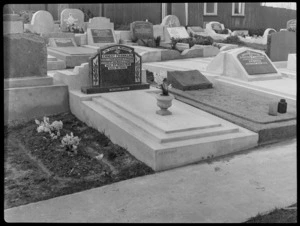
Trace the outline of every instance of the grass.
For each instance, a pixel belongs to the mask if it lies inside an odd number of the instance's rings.
[[[260,213],[256,216],[251,218],[244,223],[297,223],[297,203],[296,203],[286,208],[282,208],[280,209],[276,208],[268,213],[262,214]]]

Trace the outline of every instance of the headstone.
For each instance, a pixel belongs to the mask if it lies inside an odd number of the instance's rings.
[[[26,33],[21,34],[9,34],[3,36],[4,40],[3,46],[4,48],[4,78],[30,77],[33,76],[47,76],[47,50],[46,45],[43,38],[34,34]]]
[[[171,38],[180,39],[188,38],[190,37],[185,28],[186,27],[168,27],[166,28],[165,37],[165,42],[170,42]]]
[[[273,73],[277,73],[276,69],[275,68],[271,63],[267,56],[265,54],[248,50],[237,55],[237,58],[244,68],[248,74],[248,75],[267,74]]]
[[[134,48],[122,45],[113,45],[99,50],[98,54],[91,58],[89,63],[90,65],[90,76],[92,79],[92,87],[82,87],[82,92],[87,94],[120,91],[125,91],[139,89],[148,89],[150,84],[143,84],[141,78],[142,74],[141,65],[141,56],[134,52]]]
[[[276,32],[271,35],[271,39],[269,45],[270,45],[269,50],[270,48],[269,54],[269,58],[273,61],[287,61],[288,59],[288,54],[295,53],[296,53],[297,48],[296,47],[296,32],[282,31],[280,32]]]
[[[291,28],[292,29],[296,29],[296,19],[291,19],[293,20],[289,20],[287,23],[287,29]]]
[[[61,31],[65,32],[68,31],[68,26],[72,25],[73,24],[78,27],[81,28],[85,27],[84,26],[84,14],[81,10],[77,9],[64,9],[61,13],[60,23]]]
[[[23,21],[21,17],[17,14],[4,14],[3,17],[3,34],[8,34],[23,33],[24,31],[23,25]]]
[[[110,44],[117,44],[117,40],[114,33],[113,29],[108,28],[106,29],[89,28],[87,29],[88,45],[103,46]]]
[[[192,90],[205,89],[212,88],[212,84],[200,71],[196,70],[192,70],[188,71],[168,71],[167,74],[167,79],[168,81],[174,88],[185,91],[186,90]]]
[[[212,73],[218,74],[236,79],[248,81],[255,81],[277,79],[281,79],[282,77],[272,62],[268,57],[263,51],[256,50],[244,47],[242,47],[220,52],[207,66],[206,71]]]
[[[179,17],[177,17],[174,15],[169,15],[165,17],[164,17],[162,21],[161,25],[168,27],[178,27],[180,26],[180,22],[178,18]]]
[[[105,17],[94,17],[89,19],[89,23],[87,23],[87,28],[106,29],[114,29],[114,24],[110,22],[110,19]]]
[[[75,40],[71,38],[50,38],[49,41],[49,46],[52,47],[77,47]]]
[[[220,31],[225,29],[224,25],[216,21],[212,21],[208,23],[206,23],[205,27],[206,25],[206,29],[215,31],[216,33]]]
[[[143,40],[154,39],[153,32],[153,26],[150,22],[142,21],[136,21],[130,24],[130,29],[132,40],[136,40],[141,39]]]
[[[48,11],[40,10],[33,14],[31,21],[31,27],[32,31],[39,34],[44,33],[50,33],[54,31],[54,21],[52,16]]]
[[[153,34],[156,39],[159,35],[161,38],[161,42],[165,41],[164,34],[164,26],[160,25],[153,25]]]

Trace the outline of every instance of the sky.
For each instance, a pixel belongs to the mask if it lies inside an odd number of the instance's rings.
[[[262,6],[263,5],[267,6],[278,7],[292,9],[296,10],[296,2],[263,2]]]

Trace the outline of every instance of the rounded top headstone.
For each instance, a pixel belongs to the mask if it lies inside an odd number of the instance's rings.
[[[165,17],[164,16],[164,20],[163,18],[161,25],[163,26],[172,27],[180,27],[180,22],[178,18],[174,15],[169,15]]]
[[[49,33],[54,31],[54,21],[52,16],[48,11],[40,10],[33,14],[31,21],[32,28],[34,32],[41,34],[42,33]]]
[[[274,30],[276,29],[271,28],[267,28],[264,32],[263,37],[265,37],[270,34],[278,31]]]
[[[73,9],[67,8],[68,9],[64,9],[61,13],[60,22],[61,30],[63,31],[67,31],[68,24],[73,24],[79,27],[79,28],[83,28],[84,24],[84,14],[81,10],[77,9]]]

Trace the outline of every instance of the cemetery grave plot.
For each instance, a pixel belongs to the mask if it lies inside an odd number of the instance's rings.
[[[278,113],[278,116],[272,116],[268,114],[269,110],[269,104],[272,102],[279,102],[279,98],[273,98],[265,96],[252,90],[246,90],[240,87],[228,84],[219,84],[215,81],[212,89],[208,89],[184,91],[172,88],[170,92],[175,95],[176,99],[189,104],[198,108],[225,119],[259,134],[259,144],[266,143],[295,136],[296,134],[296,106],[288,102],[287,113],[283,114]]]
[[[56,120],[62,120],[63,124],[60,139],[55,140],[51,140],[49,133],[38,133],[37,130],[38,125],[32,120],[17,127],[9,128],[5,130],[5,151],[4,155],[5,163],[5,208],[9,208],[76,192],[96,187],[139,176],[150,174],[154,172],[151,168],[136,159],[123,148],[110,142],[110,140],[102,133],[89,127],[70,113],[63,113],[55,115],[49,117],[51,123]],[[66,133],[69,134],[72,132],[81,139],[76,155],[69,154],[61,146],[61,139]],[[100,154],[104,154],[102,159],[96,159]]]

